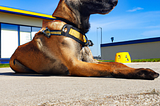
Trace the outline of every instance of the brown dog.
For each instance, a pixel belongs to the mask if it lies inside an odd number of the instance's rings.
[[[63,75],[86,76],[108,76],[112,75],[113,77],[130,78],[151,79],[158,78],[159,74],[150,69],[143,68],[137,69],[131,68],[127,66],[120,63],[110,62],[104,63],[98,62],[94,60],[89,48],[85,46],[88,45],[87,40],[84,34],[88,31],[90,26],[89,23],[89,18],[91,14],[105,14],[110,12],[117,4],[118,0],[60,0],[59,4],[57,8],[53,14],[53,17],[58,17],[59,20],[55,20],[46,24],[44,28],[37,33],[31,42],[25,44],[18,47],[14,54],[12,56],[10,60],[10,66],[15,72],[20,73],[36,73],[54,75]],[[60,32],[51,32],[58,30]],[[56,33],[53,36],[52,33]],[[72,26],[67,26],[69,24]],[[76,35],[77,37],[72,37]],[[66,35],[70,34],[71,36]]]

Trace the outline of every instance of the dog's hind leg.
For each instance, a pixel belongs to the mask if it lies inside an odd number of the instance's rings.
[[[18,61],[19,60],[14,59],[9,61],[11,62],[9,63],[11,68],[16,72],[14,73],[36,73],[36,72],[30,69]],[[11,59],[12,59],[12,58],[11,57]]]

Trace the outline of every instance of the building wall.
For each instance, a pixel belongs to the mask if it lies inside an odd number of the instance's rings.
[[[31,17],[20,15],[13,14],[0,12],[0,63],[8,63],[9,61],[9,59],[14,52],[17,47],[22,44],[29,42],[34,36],[34,34],[40,30],[42,26],[43,20],[44,19],[39,18]]]
[[[153,42],[141,43],[131,44],[121,45],[113,46],[101,47],[102,59],[105,60],[114,60],[115,58],[116,53],[119,52],[129,52],[131,57],[131,59],[143,59],[156,58],[160,58],[160,41],[156,41],[158,42]]]
[[[31,26],[42,27],[42,25],[43,19],[30,17],[23,16],[21,15],[11,14],[0,12],[0,22],[14,24],[26,25]]]
[[[26,43],[32,40],[36,32],[37,33],[41,28],[42,27],[37,27],[29,26],[21,25],[4,23],[0,23],[0,58],[10,58],[13,53],[18,46]]]
[[[9,63],[9,60],[11,56],[14,52],[18,46],[26,43],[32,40],[35,34],[36,33],[40,30],[44,22],[43,21],[44,19],[46,24],[48,21],[52,21],[54,18],[50,15],[38,13],[33,12],[29,11],[16,9],[7,7],[0,6],[0,64],[3,63]]]

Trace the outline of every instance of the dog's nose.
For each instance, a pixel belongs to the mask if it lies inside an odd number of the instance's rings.
[[[112,1],[114,5],[115,6],[116,6],[118,2],[118,0],[114,0]]]

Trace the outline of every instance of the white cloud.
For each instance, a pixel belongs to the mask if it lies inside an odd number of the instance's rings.
[[[110,17],[106,16],[105,18],[100,18],[100,19],[99,21],[96,17],[96,19],[92,19],[91,22],[91,27],[90,31],[96,31],[97,27],[103,27],[103,31],[108,30],[125,29],[145,29],[149,30],[147,29],[153,30],[151,29],[157,30],[155,29],[160,28],[160,20],[159,22],[160,16],[160,11],[148,11],[150,12],[146,12],[127,15],[115,16]]]
[[[145,8],[137,7],[131,10],[127,10],[127,12],[134,12],[139,10],[143,10]]]
[[[157,25],[153,26],[148,26],[145,28],[151,29],[155,29],[156,27],[156,29],[159,28],[160,28],[160,25]]]
[[[158,30],[154,30],[146,31],[141,34],[144,36],[160,36],[160,29]]]
[[[138,19],[137,15],[132,16],[124,15],[126,16],[111,17],[107,17],[103,19],[96,21],[92,21],[91,24],[91,30],[94,30],[98,27],[103,27],[103,30],[109,30],[124,29],[133,29],[137,28],[136,29],[141,27],[141,23],[143,23],[143,21],[139,19]]]

